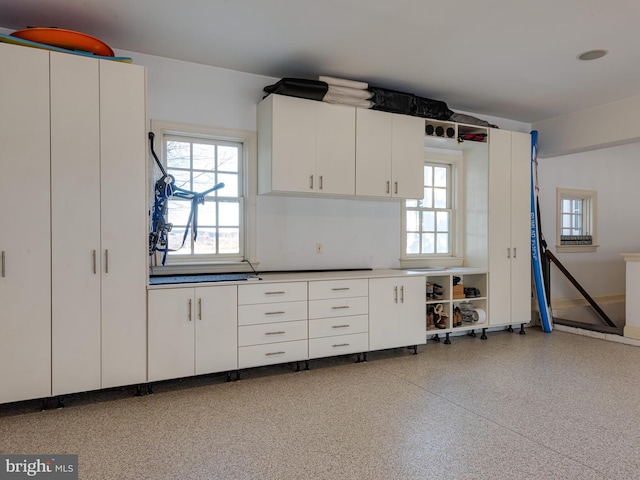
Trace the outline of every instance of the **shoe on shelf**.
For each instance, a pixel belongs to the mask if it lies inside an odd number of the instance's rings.
[[[458,327],[462,326],[462,313],[459,307],[455,306],[453,310],[453,325],[454,327]]]
[[[441,304],[437,304],[434,309],[434,315],[438,317],[435,320],[435,326],[440,329],[444,329],[447,328],[447,323],[448,315],[444,311],[444,306]]]

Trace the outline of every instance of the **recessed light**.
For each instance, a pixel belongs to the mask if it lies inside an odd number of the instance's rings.
[[[578,55],[577,58],[580,60],[584,61],[588,61],[598,59],[608,54],[608,50],[602,49],[595,49],[593,50],[587,51]]]

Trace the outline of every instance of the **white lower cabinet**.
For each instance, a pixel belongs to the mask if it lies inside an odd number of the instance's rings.
[[[376,350],[406,346],[414,346],[426,343],[424,302],[425,294],[425,277],[420,275],[415,277],[401,277],[377,278],[369,280],[369,350]]]
[[[154,381],[234,370],[238,368],[237,361],[237,287],[232,285],[189,288],[179,288],[152,290],[148,292],[148,381]]]
[[[238,368],[245,368],[304,360],[308,360],[307,286],[307,282],[285,282],[245,285],[240,285],[238,295]]]
[[[348,280],[309,281],[309,358],[318,358],[339,355],[365,352],[369,349],[368,334],[368,279],[350,279]]]

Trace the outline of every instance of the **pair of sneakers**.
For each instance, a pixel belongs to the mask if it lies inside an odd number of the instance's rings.
[[[481,294],[479,289],[474,287],[465,287],[464,289],[464,293],[466,298],[472,298],[481,297]]]

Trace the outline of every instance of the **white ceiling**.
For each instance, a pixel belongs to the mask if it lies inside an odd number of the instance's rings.
[[[17,30],[28,26],[54,26],[75,30],[100,38],[113,48],[183,60],[274,77],[316,78],[321,74],[365,81],[376,86],[391,88],[447,102],[451,109],[532,122],[640,94],[640,0],[386,0],[184,0],[177,2],[145,0],[1,0],[0,27]],[[580,62],[575,56],[590,49],[607,49],[611,53],[598,61]]]

